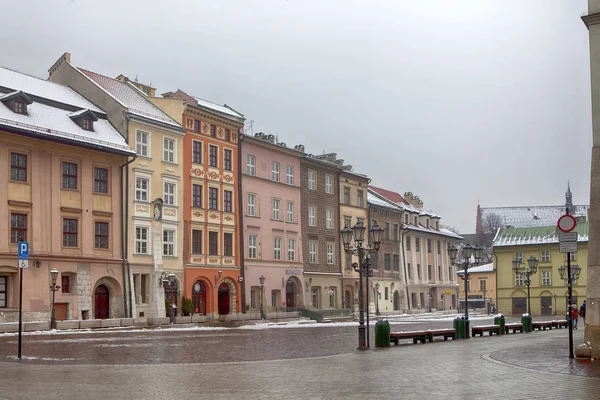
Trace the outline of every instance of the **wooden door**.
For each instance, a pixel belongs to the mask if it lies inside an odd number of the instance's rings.
[[[512,315],[515,316],[520,316],[526,312],[527,310],[526,306],[527,304],[527,298],[525,297],[517,297],[512,299]]]
[[[68,303],[55,303],[55,319],[59,321],[67,320],[68,310]]]
[[[542,296],[541,299],[541,315],[551,315],[553,314],[552,305],[552,297],[550,296]]]
[[[226,315],[230,313],[230,292],[229,287],[226,283],[222,283],[219,287],[218,292],[218,309],[219,315]]]
[[[296,298],[295,291],[295,286],[293,282],[289,281],[288,281],[286,285],[286,307],[289,309],[293,309],[296,307],[295,298]]]
[[[105,285],[101,285],[96,288],[95,294],[95,319],[105,319],[109,318],[109,292]]]
[[[203,283],[199,281],[196,281],[193,286],[192,298],[193,306],[193,313],[195,314],[206,315],[206,291],[205,287]]]

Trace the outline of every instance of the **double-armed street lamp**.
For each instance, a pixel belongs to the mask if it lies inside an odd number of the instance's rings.
[[[474,259],[474,264],[478,264],[481,260],[482,256],[482,248],[479,246],[474,246],[467,244],[461,248],[463,259],[461,263],[457,258],[459,248],[451,243],[448,247],[448,253],[452,264],[463,268],[464,273],[463,273],[465,296],[465,339],[470,337],[468,310],[468,286],[469,274],[468,270],[472,256]]]
[[[514,259],[512,263],[515,274],[519,275],[525,278],[524,282],[527,287],[527,312],[529,316],[531,316],[530,299],[530,291],[531,281],[530,277],[537,272],[539,261],[534,256],[530,256],[527,260],[527,266],[523,272],[519,271],[522,261],[519,259]]]
[[[359,342],[358,349],[363,350],[368,348],[368,344],[366,341],[366,331],[364,315],[363,275],[366,279],[368,285],[368,277],[372,275],[372,263],[370,259],[367,255],[376,253],[379,249],[384,230],[375,224],[370,229],[369,235],[370,243],[373,247],[362,246],[365,239],[366,227],[359,221],[350,229],[347,225],[341,232],[341,238],[345,252],[358,256],[359,263],[355,266],[353,263],[353,267],[359,274],[359,317],[358,336]],[[351,243],[354,238],[354,246],[351,248]]]
[[[567,281],[568,287],[567,310],[567,316],[569,331],[569,354],[570,358],[574,358],[573,347],[573,327],[571,310],[572,304],[572,286],[574,282],[578,279],[581,272],[581,267],[578,265],[570,265],[570,253],[567,253],[567,269],[561,265],[558,269],[561,279]]]
[[[56,285],[56,283],[59,272],[56,268],[53,268],[50,272],[52,285],[51,283],[50,288],[52,292],[52,298],[51,321],[51,329],[56,329],[55,305],[55,294],[60,288],[60,286]]]
[[[259,279],[261,287],[261,293],[260,308],[261,320],[264,320],[265,318],[264,307],[264,283],[266,278],[262,275],[261,276]]]

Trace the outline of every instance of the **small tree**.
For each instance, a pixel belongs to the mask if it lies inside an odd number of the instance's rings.
[[[182,311],[184,316],[188,316],[192,314],[193,312],[193,303],[191,299],[184,297],[182,299]]]

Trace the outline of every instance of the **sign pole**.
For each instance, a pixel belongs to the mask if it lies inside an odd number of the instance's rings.
[[[19,322],[18,345],[18,359],[21,359],[22,339],[22,299],[23,277],[23,268],[19,268],[19,282],[20,280],[19,289]]]
[[[567,253],[567,263],[568,285],[568,302],[569,306],[568,311],[569,335],[569,358],[574,358],[573,349],[573,322],[571,310],[572,306],[572,283],[570,255],[572,253]]]

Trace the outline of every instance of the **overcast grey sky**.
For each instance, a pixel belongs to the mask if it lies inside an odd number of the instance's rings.
[[[273,133],[289,145],[303,143],[309,153],[334,152],[372,179],[374,185],[400,192],[412,191],[443,216],[442,222],[467,233],[474,231],[477,201],[486,206],[562,204],[568,178],[574,193],[574,203],[589,204],[591,133],[588,36],[580,17],[588,12],[586,0],[525,0],[285,1],[157,1],[109,1],[57,0],[25,1],[3,3],[3,37],[0,43],[0,65],[47,78],[47,70],[64,51],[72,53],[72,64],[114,77],[121,73],[157,87],[160,94],[178,88],[200,97],[233,106],[253,122],[254,132]]]

